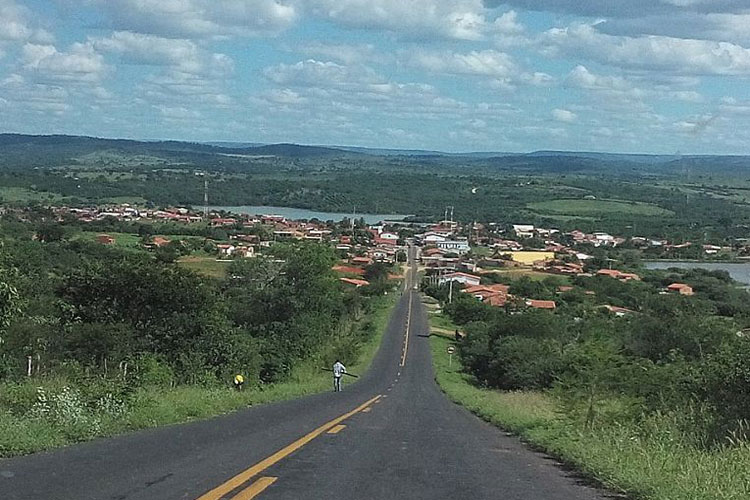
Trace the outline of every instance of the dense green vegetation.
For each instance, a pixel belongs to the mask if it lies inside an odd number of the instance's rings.
[[[338,357],[355,366],[358,359],[372,357],[374,339],[392,302],[383,293],[392,287],[376,275],[371,294],[345,288],[330,269],[337,259],[330,246],[311,243],[275,244],[261,257],[230,262],[225,276],[214,278],[193,272],[179,263],[135,245],[107,246],[87,241],[75,226],[59,225],[42,219],[43,212],[28,212],[29,221],[7,216],[0,223],[0,437],[0,455],[23,453],[123,430],[211,415],[246,405],[327,388],[328,379],[318,372]],[[233,394],[230,382],[235,373],[243,374],[247,382],[242,395]]]
[[[690,436],[685,436],[683,421],[680,415],[673,413],[655,413],[640,421],[628,419],[616,424],[582,427],[579,421],[569,418],[564,403],[547,392],[527,390],[521,391],[502,391],[481,387],[471,375],[465,372],[455,358],[449,367],[446,349],[453,341],[433,336],[431,343],[437,382],[449,398],[491,423],[519,435],[532,444],[543,449],[614,491],[626,493],[629,498],[657,500],[739,500],[747,498],[749,478],[747,465],[750,461],[750,449],[745,441],[735,439],[710,448],[693,446]]]
[[[662,272],[645,272],[643,281],[623,282],[607,277],[575,277],[572,290],[559,293],[557,279],[538,281],[522,279],[511,282],[510,292],[518,296],[557,300],[558,308],[553,312],[510,305],[505,308],[492,308],[463,293],[454,294],[453,303],[443,304],[443,312],[467,334],[457,348],[464,374],[459,385],[445,390],[484,416],[520,432],[614,485],[647,498],[737,498],[747,475],[729,478],[737,470],[732,460],[742,459],[746,467],[749,457],[746,444],[750,406],[750,341],[745,330],[750,324],[750,308],[746,290],[737,287],[724,271],[671,270]],[[666,286],[675,282],[688,283],[697,292],[693,297],[663,292]],[[661,461],[659,475],[645,470],[638,455]],[[444,287],[426,287],[425,291],[445,303],[447,292]],[[491,390],[523,391],[529,396],[493,396]],[[675,487],[683,473],[691,475],[691,484]],[[612,314],[605,306],[616,306],[628,309],[621,315]],[[727,485],[717,486],[718,477],[727,479]],[[695,486],[703,479],[707,485]]]

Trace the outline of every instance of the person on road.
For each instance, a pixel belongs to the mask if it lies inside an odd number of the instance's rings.
[[[334,386],[334,392],[341,392],[341,380],[342,376],[346,373],[346,367],[337,359],[333,366]]]

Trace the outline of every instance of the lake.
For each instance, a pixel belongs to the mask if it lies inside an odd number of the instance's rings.
[[[727,271],[733,279],[745,285],[750,285],[750,262],[746,263],[729,263],[707,262],[671,261],[661,261],[657,262],[645,262],[646,269],[667,269],[671,267],[682,269],[692,269],[721,270]]]
[[[209,210],[222,210],[240,214],[259,215],[279,215],[291,220],[316,219],[323,221],[332,220],[337,222],[352,217],[352,213],[321,212],[298,208],[286,207],[264,206],[210,206]],[[394,214],[360,214],[358,213],[354,216],[358,219],[363,218],[366,224],[375,224],[379,222],[388,220],[393,221],[399,221],[404,219],[408,215]]]

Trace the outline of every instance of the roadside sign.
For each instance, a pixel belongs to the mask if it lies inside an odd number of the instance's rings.
[[[455,353],[455,347],[451,345],[452,346],[448,346],[447,350],[448,354],[451,354]]]

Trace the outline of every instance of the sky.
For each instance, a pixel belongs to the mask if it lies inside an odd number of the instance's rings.
[[[281,0],[0,0],[0,132],[75,134],[117,138],[312,144],[463,151],[507,151],[564,150],[680,154],[750,154],[750,0]]]

